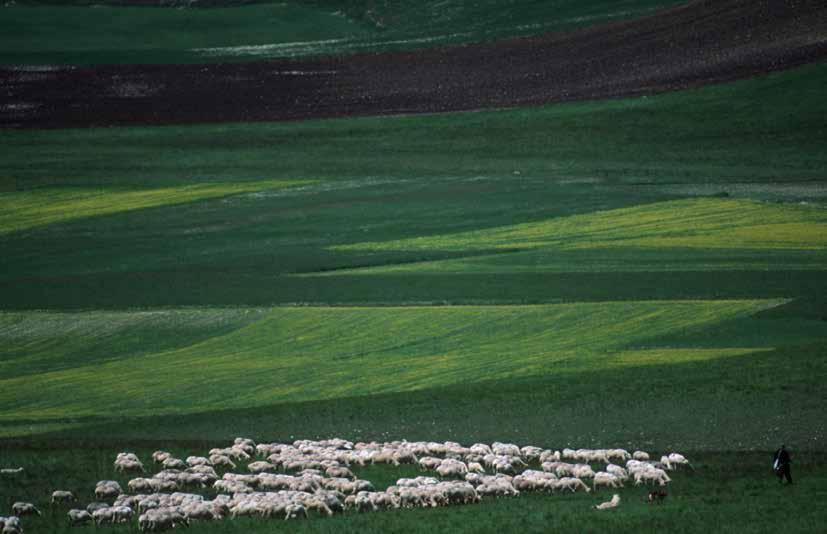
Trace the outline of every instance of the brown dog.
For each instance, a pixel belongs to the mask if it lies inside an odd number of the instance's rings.
[[[654,503],[661,504],[668,495],[667,490],[656,490],[648,493],[648,503],[650,504]]]

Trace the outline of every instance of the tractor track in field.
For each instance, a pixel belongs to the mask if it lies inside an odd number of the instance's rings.
[[[640,19],[608,24],[575,31],[480,44],[451,46],[420,50],[298,60],[276,60],[245,63],[186,65],[103,65],[84,67],[0,67],[0,128],[43,128],[257,121],[278,121],[357,116],[432,113],[537,105],[554,102],[599,99],[650,94],[740,79],[827,59],[827,3],[822,0],[709,0],[693,2]]]

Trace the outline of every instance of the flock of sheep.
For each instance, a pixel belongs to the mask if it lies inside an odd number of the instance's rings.
[[[561,451],[496,442],[490,445],[479,443],[467,447],[455,442],[415,442],[355,443],[338,438],[320,441],[298,440],[291,444],[274,443],[258,444],[247,438],[237,438],[230,447],[209,450],[208,455],[179,459],[164,451],[156,451],[151,458],[162,470],[148,477],[144,463],[133,453],[118,453],[113,466],[118,473],[140,474],[127,483],[128,494],[116,480],[99,481],[94,490],[96,501],[83,508],[70,509],[67,514],[71,525],[123,523],[137,519],[141,531],[162,531],[198,521],[213,521],[246,516],[283,519],[307,518],[311,513],[329,515],[350,510],[362,512],[401,508],[430,507],[476,503],[485,498],[516,496],[522,492],[595,491],[601,488],[620,488],[627,482],[665,486],[671,481],[667,472],[689,463],[683,455],[672,453],[652,462],[642,450],[632,454],[622,449],[565,449]],[[399,479],[396,484],[378,492],[369,481],[359,479],[350,468],[370,464],[414,464],[433,474]],[[1,534],[21,534],[23,529],[20,518],[41,513],[32,503],[18,502],[13,505],[11,517],[0,517]],[[51,505],[64,505],[77,502],[76,496],[67,490],[54,490]],[[617,494],[594,508],[601,510],[619,506],[620,498]],[[209,489],[215,494],[211,500],[191,491]],[[246,473],[234,472],[244,463]],[[602,470],[594,471],[592,464],[602,464]]]

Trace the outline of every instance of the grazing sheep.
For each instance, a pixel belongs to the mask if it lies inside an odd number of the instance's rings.
[[[622,480],[626,480],[629,476],[627,470],[617,465],[613,464],[606,465],[606,472],[610,473],[616,476]]]
[[[14,516],[6,518],[2,521],[2,534],[23,534],[23,529],[19,517]]]
[[[152,453],[152,458],[155,463],[163,463],[167,458],[173,457],[171,453],[159,450]]]
[[[236,465],[228,456],[222,455],[214,454],[209,456],[209,462],[215,467],[226,467],[230,469],[235,469]]]
[[[119,472],[144,472],[144,467],[143,465],[134,453],[119,453],[114,463],[115,470]]]
[[[0,469],[0,474],[5,475],[11,475],[20,474],[24,472],[24,468],[23,467],[20,467],[16,468],[6,468]]]
[[[611,500],[599,504],[595,506],[596,509],[601,510],[615,508],[619,505],[620,501],[620,497],[618,494],[614,494]]]
[[[25,502],[15,502],[12,507],[12,511],[15,516],[21,517],[33,515],[42,515],[41,513],[33,504]]]
[[[575,493],[579,488],[587,492],[587,493],[591,492],[591,488],[588,487],[583,481],[578,478],[574,477],[563,477],[558,480],[553,486],[554,489],[569,490]]]
[[[623,487],[623,484],[619,477],[613,474],[606,472],[599,472],[594,475],[593,482],[593,487],[596,492],[598,487],[602,486],[614,488]]]
[[[102,499],[114,498],[122,493],[122,489],[118,482],[109,480],[105,481],[101,481],[97,483],[94,493],[97,499]]]
[[[87,524],[93,521],[93,517],[89,512],[85,510],[76,509],[72,509],[67,512],[69,522],[72,526],[76,526],[80,525]]]
[[[470,462],[467,464],[467,468],[468,472],[481,474],[485,474],[485,471],[483,467],[480,463],[476,462]]]
[[[88,513],[92,514],[96,511],[103,508],[107,508],[110,506],[106,503],[100,502],[94,502],[87,505],[86,509]]]
[[[641,461],[648,461],[650,458],[649,454],[645,452],[641,451],[635,451],[632,456],[633,459]]]
[[[262,461],[256,461],[248,465],[248,471],[254,474],[276,471],[276,467],[272,464],[268,462]]]
[[[53,504],[73,502],[77,502],[77,499],[72,492],[68,491],[59,490],[55,490],[52,494],[50,502]]]
[[[676,468],[679,465],[686,465],[694,470],[694,468],[688,460],[682,455],[674,452],[665,457],[668,461],[667,465],[673,465],[672,469]]]
[[[169,457],[162,462],[163,467],[166,469],[180,469],[182,470],[187,468],[188,466],[183,460],[173,457]]]

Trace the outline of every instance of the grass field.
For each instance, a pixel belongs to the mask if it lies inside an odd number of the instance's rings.
[[[344,2],[328,0],[247,3],[228,1],[212,2],[213,8],[187,9],[129,6],[130,2],[68,2],[23,0],[0,8],[0,64],[180,63],[251,60],[275,57],[292,57],[386,51],[458,43],[476,42],[555,31],[564,31],[595,24],[639,17],[682,2],[678,0],[625,0],[621,2],[556,0],[552,1],[522,0],[507,4],[493,0],[481,2],[435,1],[374,2],[363,0]]]
[[[355,440],[509,441],[562,448],[616,446],[688,453],[698,470],[676,477],[667,505],[647,507],[641,489],[624,489],[622,508],[599,516],[589,509],[602,498],[582,495],[490,500],[480,506],[341,516],[296,523],[237,521],[198,527],[197,532],[418,532],[726,530],[736,532],[816,532],[824,525],[827,349],[827,121],[827,64],[818,64],[740,82],[650,97],[471,113],[300,122],[2,132],[0,148],[0,467],[25,466],[24,476],[0,479],[0,516],[18,499],[45,505],[50,491],[59,487],[87,494],[95,480],[114,478],[111,461],[120,450],[171,449],[186,457],[244,434],[264,442],[339,436]],[[244,60],[259,54],[193,52],[194,48],[273,44],[262,53],[293,56],[403,48],[563,29],[632,16],[676,2],[525,2],[492,2],[284,2],[231,8],[177,10],[130,7],[56,7],[29,1],[0,11],[0,62],[70,63]],[[795,487],[779,487],[770,472],[768,453],[783,441],[793,448]],[[63,510],[51,510],[26,524],[27,531],[67,532]],[[381,486],[392,483],[398,472],[373,466],[363,473]],[[151,44],[139,42],[150,26],[158,29]]]

